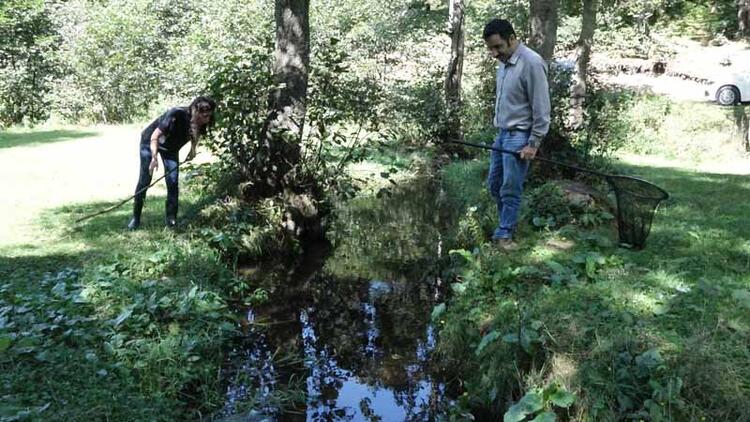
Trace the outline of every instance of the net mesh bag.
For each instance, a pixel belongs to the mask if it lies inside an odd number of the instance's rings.
[[[653,217],[660,203],[670,196],[667,192],[655,185],[640,179],[627,176],[615,176],[611,175],[606,177],[615,194],[617,206],[617,219],[620,244],[628,245],[636,249],[643,249],[650,231]]]

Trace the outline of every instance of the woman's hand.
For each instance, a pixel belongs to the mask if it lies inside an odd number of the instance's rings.
[[[150,174],[153,174],[154,170],[158,170],[158,166],[159,168],[157,157],[153,157],[149,165],[149,170]]]

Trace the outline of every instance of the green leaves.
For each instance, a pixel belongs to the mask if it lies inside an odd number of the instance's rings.
[[[504,416],[504,422],[519,422],[547,408],[547,411],[538,414],[531,422],[552,422],[556,420],[556,414],[549,410],[554,406],[562,408],[569,408],[575,401],[575,396],[556,383],[552,383],[542,390],[537,389],[529,391],[519,402],[510,407]]]
[[[732,298],[736,300],[740,305],[746,308],[750,309],[750,291],[743,289],[738,289],[733,291]]]
[[[654,349],[651,349],[635,357],[635,361],[638,372],[641,376],[647,376],[650,374],[663,364],[664,362],[658,350]]]
[[[531,391],[526,394],[519,402],[510,407],[508,411],[504,414],[503,422],[521,422],[528,416],[533,414],[543,409],[543,397],[537,392]]]
[[[570,407],[575,401],[575,397],[573,394],[559,388],[549,395],[549,401],[555,405],[559,407],[566,408]]]
[[[434,323],[445,313],[446,309],[446,305],[445,303],[441,303],[437,305],[436,305],[433,310],[431,314],[431,321]]]
[[[11,337],[7,335],[0,335],[0,353],[3,353],[11,347],[12,341]]]
[[[130,307],[125,308],[112,322],[115,328],[117,328],[131,316],[133,312],[134,306],[130,306]]]
[[[552,412],[543,412],[536,416],[531,422],[555,422],[556,420],[556,415]]]
[[[479,356],[486,347],[500,337],[501,333],[493,329],[493,331],[485,335],[480,342],[475,351],[475,355]]]

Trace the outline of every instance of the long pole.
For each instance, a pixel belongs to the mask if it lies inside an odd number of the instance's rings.
[[[606,178],[611,177],[611,175],[579,167],[570,164],[536,156],[534,160],[548,163],[572,169],[578,171],[601,176]],[[485,145],[453,140],[449,140],[449,142],[460,144],[472,147],[495,151],[504,153],[508,153],[520,157],[519,152]]]
[[[173,172],[178,170],[181,165],[188,161],[187,159],[178,164],[175,168],[167,172],[149,185],[137,191],[135,194],[113,206],[95,213],[85,216],[76,220],[75,223],[76,224],[97,216],[110,212],[120,207],[135,198],[136,196],[150,188]]]

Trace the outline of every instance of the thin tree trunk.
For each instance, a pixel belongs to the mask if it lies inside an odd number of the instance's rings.
[[[583,108],[587,89],[588,75],[593,40],[596,28],[596,21],[598,0],[583,0],[582,27],[577,47],[577,53],[576,68],[571,87],[569,127],[574,130],[579,129],[583,125],[584,113]]]
[[[733,110],[733,114],[735,122],[737,129],[738,136],[743,147],[745,151],[750,152],[750,118],[748,118],[747,111],[745,107],[741,105],[736,105]]]
[[[746,37],[750,36],[750,1],[746,0],[737,0],[738,14],[737,13],[739,30],[739,36]]]
[[[464,0],[449,0],[450,4],[449,9],[448,30],[451,37],[451,55],[447,70],[444,88],[445,90],[446,116],[448,120],[446,125],[447,133],[446,135],[448,140],[462,140],[463,136],[461,120],[461,107],[462,103],[461,92],[465,44],[464,8],[465,8]],[[447,148],[447,150],[452,150],[452,148]]]
[[[558,18],[559,0],[530,0],[530,34],[528,42],[529,46],[542,56],[547,62],[552,59],[557,38]]]
[[[300,159],[300,139],[304,127],[309,61],[309,0],[275,0],[276,40],[274,70],[274,78],[279,87],[270,96],[270,112],[260,136],[261,145],[256,156],[258,173],[256,183],[260,182],[260,195],[267,196],[279,193],[286,183],[285,179],[290,171],[297,165]]]

